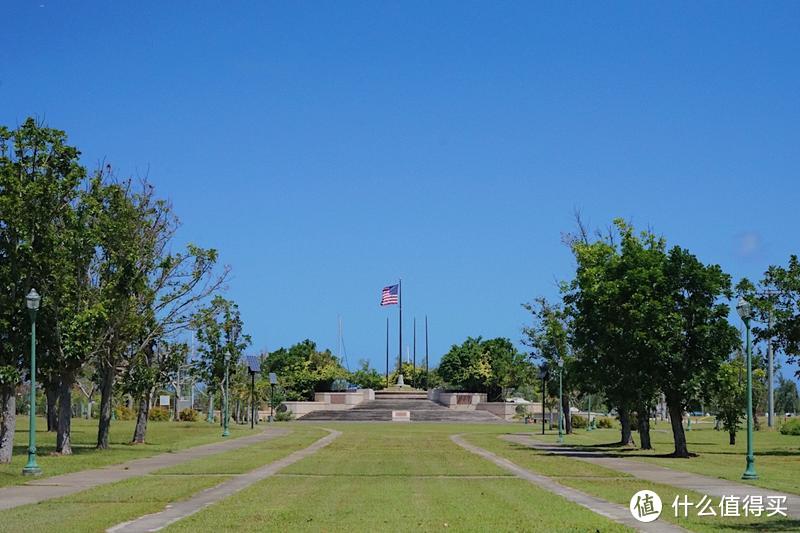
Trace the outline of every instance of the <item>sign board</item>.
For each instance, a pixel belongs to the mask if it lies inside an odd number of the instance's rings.
[[[159,400],[159,405],[164,406],[169,406],[170,404],[170,398],[172,398],[168,395],[160,395]]]
[[[272,372],[270,373],[269,374],[269,381],[271,385],[274,385],[278,383],[276,373]]]

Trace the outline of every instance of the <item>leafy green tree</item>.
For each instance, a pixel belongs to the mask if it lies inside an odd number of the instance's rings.
[[[721,364],[739,343],[738,332],[726,321],[729,309],[724,300],[732,296],[729,276],[716,265],[705,265],[688,251],[676,246],[667,251],[665,241],[649,232],[636,236],[631,226],[617,219],[608,236],[593,243],[578,239],[572,245],[578,264],[576,277],[566,298],[575,322],[575,340],[582,371],[601,384],[603,394],[619,410],[625,442],[625,411],[634,410],[648,415],[636,417],[642,421],[647,419],[658,387],[664,394],[670,414],[675,447],[674,456],[689,457],[682,421],[689,402],[713,377]],[[639,429],[643,436],[647,429],[640,424]]]
[[[209,395],[213,394],[213,390],[218,390],[221,398],[225,391],[224,377],[227,367],[230,383],[235,383],[236,378],[235,373],[244,351],[251,343],[251,336],[242,334],[243,324],[237,304],[220,296],[216,296],[209,305],[199,310],[192,319],[192,323],[198,343],[198,359],[195,363],[195,368],[205,381]],[[210,396],[209,403],[209,413],[211,413],[212,400]]]
[[[563,306],[551,303],[542,297],[538,297],[532,303],[522,304],[524,308],[532,314],[532,324],[523,328],[524,339],[523,343],[532,348],[532,356],[538,365],[544,365],[549,371],[549,381],[546,388],[551,398],[557,401],[559,390],[559,372],[561,372],[562,403],[561,408],[564,415],[564,423],[567,434],[572,433],[572,423],[570,414],[570,393],[576,368],[572,350],[570,344],[570,318]],[[559,359],[563,359],[563,368],[559,367],[558,363]]]
[[[145,443],[149,413],[154,392],[167,385],[181,366],[185,364],[188,353],[188,346],[184,343],[172,343],[163,341],[159,343],[153,342],[141,350],[137,351],[126,370],[123,382],[123,390],[134,398],[138,405],[136,423],[132,440],[133,444],[141,444]]]
[[[729,445],[735,445],[738,426],[746,412],[746,392],[745,363],[742,355],[739,351],[731,360],[722,363],[710,383],[707,392],[714,414],[729,434]]]
[[[612,232],[594,242],[584,239],[572,241],[572,249],[578,264],[575,280],[565,288],[565,301],[569,314],[573,317],[576,360],[574,369],[581,381],[580,388],[588,393],[601,392],[617,410],[621,424],[621,444],[633,444],[631,414],[635,411],[642,449],[650,449],[649,416],[655,401],[657,383],[652,372],[651,361],[664,345],[653,326],[667,314],[663,293],[663,275],[666,258],[664,241],[649,232],[636,234],[631,226],[620,220],[615,220]]]
[[[502,399],[506,390],[532,382],[535,372],[533,367],[508,339],[502,338],[490,339],[485,341],[480,337],[468,337],[466,341],[460,345],[454,345],[442,358],[436,372],[447,385],[455,389],[476,392],[485,392],[490,400]]]
[[[349,380],[362,388],[367,388],[375,390],[385,389],[386,385],[386,380],[385,376],[379,373],[378,370],[370,366],[369,360],[365,359],[360,360],[358,369],[352,372]]]
[[[794,380],[789,379],[779,376],[778,385],[775,391],[775,409],[777,413],[797,413],[800,409],[800,397],[798,393],[797,385]]]
[[[80,187],[87,174],[78,161],[80,151],[66,144],[65,132],[42,126],[30,118],[13,131],[0,127],[0,252],[3,289],[0,303],[2,347],[0,358],[0,403],[4,409],[0,419],[0,462],[10,460],[14,421],[13,391],[28,361],[28,323],[23,302],[24,295],[34,286],[43,297],[37,320],[39,326],[37,340],[42,368],[58,368],[62,412],[68,412],[70,393],[75,374],[87,357],[86,344],[91,335],[89,329],[97,318],[97,309],[93,308],[86,275],[92,254],[91,211],[80,203]],[[63,454],[71,453],[69,442],[69,415],[59,421],[57,447]]]
[[[262,367],[266,366],[264,373],[273,372],[277,374],[281,386],[285,391],[287,400],[314,400],[314,392],[329,391],[334,380],[348,378],[348,372],[341,364],[340,360],[328,350],[319,351],[313,341],[307,339],[288,348],[281,348],[269,353]]]
[[[770,265],[757,286],[745,278],[737,286],[738,293],[752,303],[755,313],[753,330],[756,341],[772,342],[776,349],[783,351],[789,364],[800,363],[800,261],[797,255],[790,255],[787,266]],[[796,375],[800,378],[800,369]]]

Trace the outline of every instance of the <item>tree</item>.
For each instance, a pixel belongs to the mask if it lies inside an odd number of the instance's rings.
[[[385,376],[379,373],[378,370],[370,366],[369,360],[365,359],[360,360],[358,369],[351,373],[350,380],[362,388],[367,388],[375,390],[379,390],[386,387],[386,381]]]
[[[533,367],[508,339],[500,338],[484,340],[480,337],[468,337],[466,341],[460,345],[454,345],[442,358],[436,373],[452,388],[474,392],[485,392],[490,400],[502,399],[506,390],[532,382],[535,373]]]
[[[24,295],[34,286],[43,297],[37,320],[39,326],[37,340],[43,369],[52,360],[58,361],[49,368],[59,368],[62,377],[60,385],[62,412],[68,412],[70,390],[75,369],[80,367],[85,356],[86,327],[90,327],[97,312],[91,308],[86,276],[92,245],[90,227],[91,212],[80,204],[79,187],[87,175],[78,162],[79,150],[66,144],[65,132],[42,126],[29,117],[16,131],[0,128],[0,273],[3,288],[0,303],[1,350],[0,371],[0,462],[10,460],[15,422],[14,390],[29,359],[28,323],[22,303]],[[57,443],[58,450],[69,454],[69,414],[65,420],[59,420]]]
[[[171,343],[164,340],[159,343],[152,342],[143,349],[137,351],[128,368],[123,383],[123,389],[134,398],[138,405],[136,423],[132,440],[133,444],[144,444],[146,437],[147,426],[152,397],[155,391],[169,383],[180,366],[185,364],[188,352],[188,346],[184,343]]]
[[[757,286],[745,277],[737,286],[737,292],[752,304],[755,316],[753,320],[757,325],[753,327],[755,341],[764,341],[772,343],[775,348],[783,351],[789,364],[800,362],[800,261],[797,255],[790,255],[787,267],[774,265],[769,266],[762,279]],[[795,374],[800,378],[800,370]]]
[[[643,440],[649,429],[641,423],[647,420],[658,389],[663,392],[669,409],[676,457],[689,457],[682,422],[683,414],[690,402],[715,374],[720,365],[740,342],[736,330],[727,321],[728,307],[723,301],[731,297],[730,277],[716,265],[705,265],[685,249],[675,246],[667,252],[665,240],[646,231],[636,237],[632,227],[621,220],[614,220],[614,227],[606,237],[592,243],[585,239],[574,240],[571,245],[578,264],[576,275],[565,298],[574,320],[576,352],[582,375],[589,375],[599,383],[607,399],[618,409],[623,427],[623,444],[626,440],[625,430],[627,411],[639,411],[640,430]]]
[[[667,294],[671,301],[671,311],[664,323],[667,350],[659,352],[654,362],[660,385],[665,396],[672,426],[676,457],[688,457],[689,453],[682,424],[682,414],[686,410],[693,391],[701,389],[711,380],[727,357],[741,342],[738,331],[728,323],[729,306],[722,300],[732,297],[730,276],[724,273],[718,265],[704,265],[689,251],[676,246],[669,251],[665,274]]]
[[[778,386],[775,391],[775,410],[779,413],[797,413],[800,409],[800,397],[798,394],[797,384],[792,380],[779,376]]]
[[[268,354],[262,368],[265,375],[271,372],[275,372],[279,378],[279,383],[285,392],[287,400],[314,400],[314,392],[329,391],[334,380],[348,378],[348,372],[341,364],[340,360],[328,350],[319,351],[313,341],[307,339],[288,348],[282,347]]]
[[[227,369],[230,383],[234,384],[236,371],[243,352],[251,343],[250,335],[242,335],[243,324],[237,304],[220,296],[216,296],[207,307],[202,308],[193,316],[192,323],[198,343],[198,353],[199,357],[195,364],[197,371],[204,377],[210,395],[214,389],[218,389],[221,395],[225,393],[224,377]]]
[[[590,243],[587,237],[571,240],[571,246],[577,262],[576,278],[565,289],[564,299],[574,324],[573,341],[575,348],[575,371],[581,379],[580,387],[587,393],[601,392],[617,410],[621,424],[621,444],[633,444],[631,414],[636,411],[641,448],[650,449],[649,419],[658,386],[650,365],[656,351],[663,350],[663,341],[657,337],[657,326],[666,313],[663,295],[663,271],[666,258],[664,241],[650,232],[635,233],[633,227],[618,218],[609,233]]]
[[[729,433],[729,445],[735,445],[736,435],[740,421],[744,418],[746,410],[746,398],[745,361],[740,351],[733,358],[722,363],[711,381],[707,390],[708,399],[717,418],[722,424],[724,429]]]
[[[531,303],[523,304],[523,308],[531,313],[533,320],[532,324],[523,328],[524,340],[522,342],[533,349],[532,356],[538,363],[546,366],[549,370],[549,381],[547,385],[547,390],[552,398],[558,398],[559,384],[565,392],[561,398],[561,409],[564,414],[565,427],[567,434],[572,434],[572,426],[570,412],[570,395],[568,391],[572,390],[573,373],[575,369],[572,351],[569,341],[570,337],[570,318],[563,306],[551,303],[542,297],[538,297]],[[563,369],[558,366],[558,359],[564,359]]]

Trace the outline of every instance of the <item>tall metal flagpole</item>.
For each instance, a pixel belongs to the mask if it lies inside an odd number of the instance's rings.
[[[402,374],[402,281],[400,278],[398,285],[398,293],[399,315],[399,341],[398,364],[398,374]]]
[[[386,322],[386,378],[386,382],[388,388],[389,386],[389,319],[387,315]]]
[[[429,374],[428,351],[428,325],[427,314],[425,317],[425,367],[426,371],[425,382],[425,387],[427,391],[429,387]]]
[[[412,379],[412,387],[417,388],[416,377],[416,319],[414,316],[413,321],[413,346]]]

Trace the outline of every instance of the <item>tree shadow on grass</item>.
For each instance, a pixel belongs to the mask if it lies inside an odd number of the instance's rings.
[[[800,520],[794,519],[780,519],[782,520],[760,522],[742,523],[736,524],[720,525],[717,527],[739,531],[774,531],[778,532],[785,531],[800,531]]]

